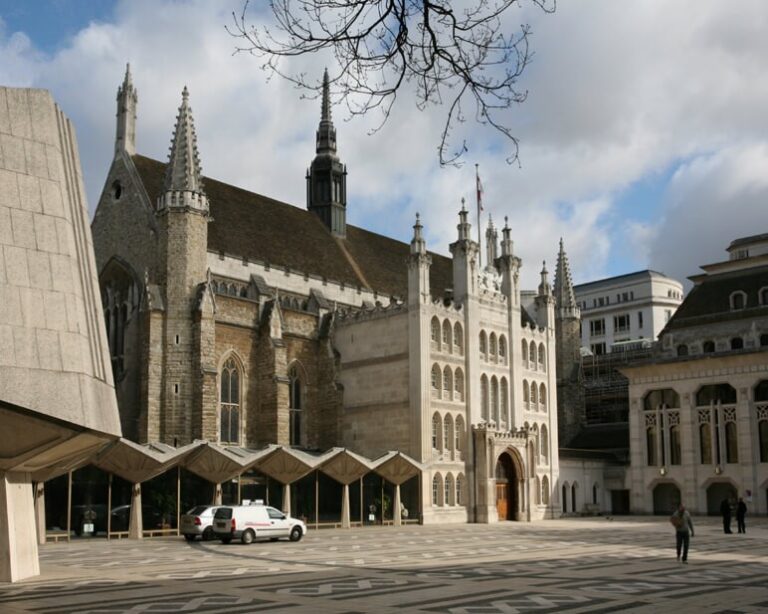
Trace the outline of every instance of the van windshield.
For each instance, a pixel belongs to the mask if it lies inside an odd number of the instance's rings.
[[[228,507],[220,507],[216,512],[214,518],[217,519],[232,519],[232,508]]]

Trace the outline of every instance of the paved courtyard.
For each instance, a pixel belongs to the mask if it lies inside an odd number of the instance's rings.
[[[571,612],[768,612],[768,520],[751,518],[747,535],[724,535],[715,518],[698,519],[688,566],[675,562],[673,529],[664,518],[608,519],[604,518],[555,520],[530,524],[419,526],[311,531],[301,543],[275,542],[224,546],[217,542],[186,544],[182,538],[151,539],[140,542],[93,540],[47,545],[41,548],[41,577],[14,585],[0,584],[0,612],[112,613],[119,612],[344,612],[451,612],[460,613]]]

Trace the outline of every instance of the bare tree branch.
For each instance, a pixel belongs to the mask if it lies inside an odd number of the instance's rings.
[[[512,143],[508,163],[518,160],[519,142],[501,116],[506,109],[525,101],[528,92],[517,89],[517,82],[533,56],[529,46],[530,27],[523,25],[514,33],[504,32],[502,18],[506,11],[524,0],[473,0],[468,8],[459,11],[452,0],[270,0],[269,5],[274,18],[274,28],[250,25],[249,0],[245,0],[240,14],[233,13],[233,23],[228,32],[239,40],[235,51],[249,53],[263,60],[261,67],[272,75],[276,74],[304,89],[319,94],[322,84],[305,74],[282,71],[282,59],[329,51],[339,65],[329,73],[333,95],[354,117],[379,109],[383,120],[372,132],[377,131],[388,119],[399,92],[405,83],[415,86],[417,108],[422,111],[429,105],[444,105],[448,110],[438,149],[440,164],[458,165],[467,148],[466,141],[457,145],[451,141],[455,125],[465,121],[463,105],[473,105],[475,121],[500,133]],[[546,12],[554,12],[556,0],[528,0]]]

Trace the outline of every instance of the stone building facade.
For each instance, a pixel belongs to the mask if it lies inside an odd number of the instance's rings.
[[[123,433],[132,440],[180,446],[200,439],[254,450],[275,443],[317,453],[338,445],[372,459],[395,449],[420,463],[420,512],[425,522],[543,518],[555,509],[558,477],[555,300],[545,267],[537,291],[522,291],[519,285],[520,258],[514,254],[510,228],[486,230],[487,267],[480,268],[479,244],[472,240],[467,212],[462,205],[450,258],[428,252],[418,216],[410,245],[346,224],[347,168],[339,159],[326,80],[315,157],[307,174],[307,208],[301,209],[202,176],[189,97],[185,88],[174,128],[169,162],[162,163],[135,153],[137,96],[129,71],[118,91],[116,151],[92,224],[93,235]]]
[[[633,511],[641,513],[665,513],[681,500],[695,512],[717,514],[722,500],[743,497],[752,513],[765,514],[768,509],[768,234],[735,240],[729,248],[730,260],[703,266],[704,272],[691,278],[695,285],[661,334],[659,351],[653,359],[621,369],[630,379],[630,445],[631,463],[629,475]]]

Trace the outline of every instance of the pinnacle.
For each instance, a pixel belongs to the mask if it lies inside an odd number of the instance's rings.
[[[166,191],[177,190],[203,193],[196,135],[192,114],[192,110],[188,103],[189,91],[185,84],[182,94],[182,103],[180,107],[170,149],[169,161],[166,173],[164,187]]]

